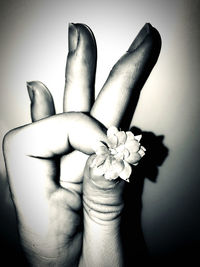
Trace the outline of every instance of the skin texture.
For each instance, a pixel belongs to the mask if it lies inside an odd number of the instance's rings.
[[[52,96],[46,86],[39,81],[29,82],[27,86],[31,102],[31,113],[32,123],[13,130],[7,134],[4,140],[4,154],[13,201],[16,208],[20,238],[24,252],[29,262],[34,266],[123,266],[123,251],[120,238],[120,223],[123,204],[124,181],[107,181],[102,177],[96,177],[89,166],[94,150],[95,143],[100,140],[106,142],[106,128],[112,125],[119,127],[123,126],[128,128],[134,111],[132,102],[137,102],[141,89],[157,60],[160,51],[161,41],[158,32],[149,23],[145,25],[127,51],[114,66],[98,97],[94,103],[94,87],[96,67],[96,42],[93,34],[89,27],[83,24],[69,24],[69,51],[67,59],[65,81],[66,79],[63,106],[63,114],[56,115]],[[112,98],[112,105],[109,104]]]

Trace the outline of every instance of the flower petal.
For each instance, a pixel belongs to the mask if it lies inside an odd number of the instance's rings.
[[[113,171],[114,169],[118,174],[123,170],[124,166],[124,161],[122,160],[117,160],[114,158],[113,158],[111,163],[111,167]]]
[[[108,142],[110,147],[112,148],[116,148],[118,144],[118,139],[116,135],[109,135],[108,138]]]
[[[110,180],[114,180],[118,178],[119,176],[117,172],[115,171],[107,171],[104,175],[105,179]]]
[[[123,156],[126,161],[126,158],[128,158],[130,154],[129,150],[126,148],[125,148],[123,152]]]
[[[138,153],[133,152],[135,153],[130,153],[129,157],[127,158],[126,159],[127,162],[131,164],[135,164],[141,159],[141,155],[137,152]]]
[[[127,138],[127,142],[135,139],[134,135],[131,131],[127,131],[126,134]]]
[[[139,144],[136,140],[130,140],[132,141],[127,141],[125,144],[126,149],[128,149],[131,154],[131,152],[135,152],[139,151],[141,144],[140,146],[140,142]]]
[[[107,136],[114,135],[115,135],[119,132],[117,128],[114,126],[112,126],[108,128],[107,132]]]
[[[145,147],[141,147],[139,151],[138,152],[141,157],[143,157],[145,154],[146,149],[145,151],[144,148]]]
[[[119,131],[118,130],[115,126],[112,126],[108,128],[107,133],[107,134],[109,145],[111,148],[115,148],[118,144],[118,140],[117,136],[116,136]]]
[[[121,178],[126,181],[128,181],[126,180],[130,177],[132,170],[131,166],[125,161],[124,162],[124,168],[120,173],[119,175],[120,177]]]
[[[123,153],[125,146],[126,145],[120,145],[116,147],[117,154],[118,153]]]
[[[105,169],[105,171],[107,171],[111,169],[112,163],[112,156],[108,156],[105,161],[103,165]]]
[[[135,138],[139,143],[142,137],[142,135],[139,135],[135,136]]]
[[[95,159],[94,158],[95,164],[96,168],[97,167],[103,164],[105,161],[107,157],[107,155],[105,154],[101,155],[97,155]]]
[[[90,168],[94,168],[96,165],[96,157],[94,158],[93,159],[90,165]]]
[[[113,157],[117,160],[119,161],[124,159],[124,155],[123,151],[121,152],[116,153]]]
[[[141,146],[141,150],[142,148],[145,152],[146,150],[147,149],[143,146]]]
[[[116,133],[116,135],[118,139],[118,145],[120,145],[125,144],[127,137],[126,133],[123,131],[118,131],[120,132]]]
[[[97,176],[101,176],[105,174],[105,169],[103,164],[98,167],[93,168],[93,174]]]

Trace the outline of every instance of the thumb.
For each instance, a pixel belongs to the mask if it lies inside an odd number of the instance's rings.
[[[125,183],[122,179],[107,180],[101,175],[97,175],[97,174],[92,166],[92,163],[96,155],[94,154],[89,157],[84,170],[83,189],[83,208],[84,222],[83,245],[83,251],[81,260],[84,266],[122,266],[123,259],[122,250],[122,246],[120,230],[120,220],[123,207],[123,194]]]
[[[95,156],[94,154],[89,157],[85,167],[84,173],[83,186],[83,201],[84,209],[89,217],[93,220],[97,222],[103,221],[105,222],[112,221],[118,218],[122,211],[123,207],[123,193],[125,185],[124,181],[120,179],[112,180],[106,180],[103,175],[97,175],[94,171],[94,169],[90,166]]]

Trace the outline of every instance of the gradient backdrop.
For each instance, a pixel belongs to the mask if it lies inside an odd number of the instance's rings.
[[[28,94],[26,90],[26,81],[35,80],[40,80],[46,84],[54,96],[57,111],[62,112],[62,97],[64,85],[64,74],[68,45],[67,37],[68,29],[68,22],[82,22],[88,24],[94,32],[97,41],[98,53],[98,59],[96,85],[96,92],[99,91],[113,65],[126,50],[140,29],[146,22],[150,22],[160,32],[162,39],[162,50],[157,64],[144,87],[132,123],[144,131],[151,132],[156,136],[164,135],[163,144],[168,150],[168,155],[159,167],[156,179],[145,179],[142,197],[142,227],[146,243],[151,256],[156,258],[187,254],[191,259],[197,255],[200,242],[200,173],[199,169],[200,163],[200,94],[199,89],[200,79],[199,68],[200,54],[199,50],[200,30],[199,16],[200,8],[200,1],[196,0],[144,0],[102,1],[60,0],[56,1],[34,0],[0,0],[0,139],[10,129],[30,122]],[[5,170],[1,154],[0,210],[0,236],[4,249],[13,247],[13,252],[17,244],[14,211],[10,201],[5,180]]]

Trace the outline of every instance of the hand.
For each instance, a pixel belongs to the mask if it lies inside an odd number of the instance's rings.
[[[69,50],[66,69],[66,79],[63,114],[55,115],[53,99],[47,88],[41,82],[32,82],[28,84],[28,88],[31,101],[31,115],[33,123],[14,130],[7,134],[4,140],[4,151],[7,170],[14,203],[16,208],[22,245],[30,262],[34,265],[41,266],[52,264],[56,266],[75,266],[79,265],[92,266],[119,266],[123,264],[122,251],[120,247],[120,235],[119,231],[120,215],[123,205],[123,200],[122,196],[124,184],[122,180],[117,184],[103,180],[100,181],[101,189],[93,183],[91,173],[86,162],[88,155],[92,154],[94,145],[99,139],[106,142],[105,129],[113,124],[118,127],[125,123],[129,125],[131,116],[130,108],[133,98],[138,98],[143,84],[148,76],[156,61],[160,50],[160,41],[158,32],[148,24],[145,25],[130,47],[128,51],[115,65],[94,104],[94,85],[96,66],[96,45],[94,37],[90,29],[82,24],[71,24],[69,30]],[[91,112],[89,116],[79,112]],[[83,180],[83,171],[85,167],[85,176]]]

